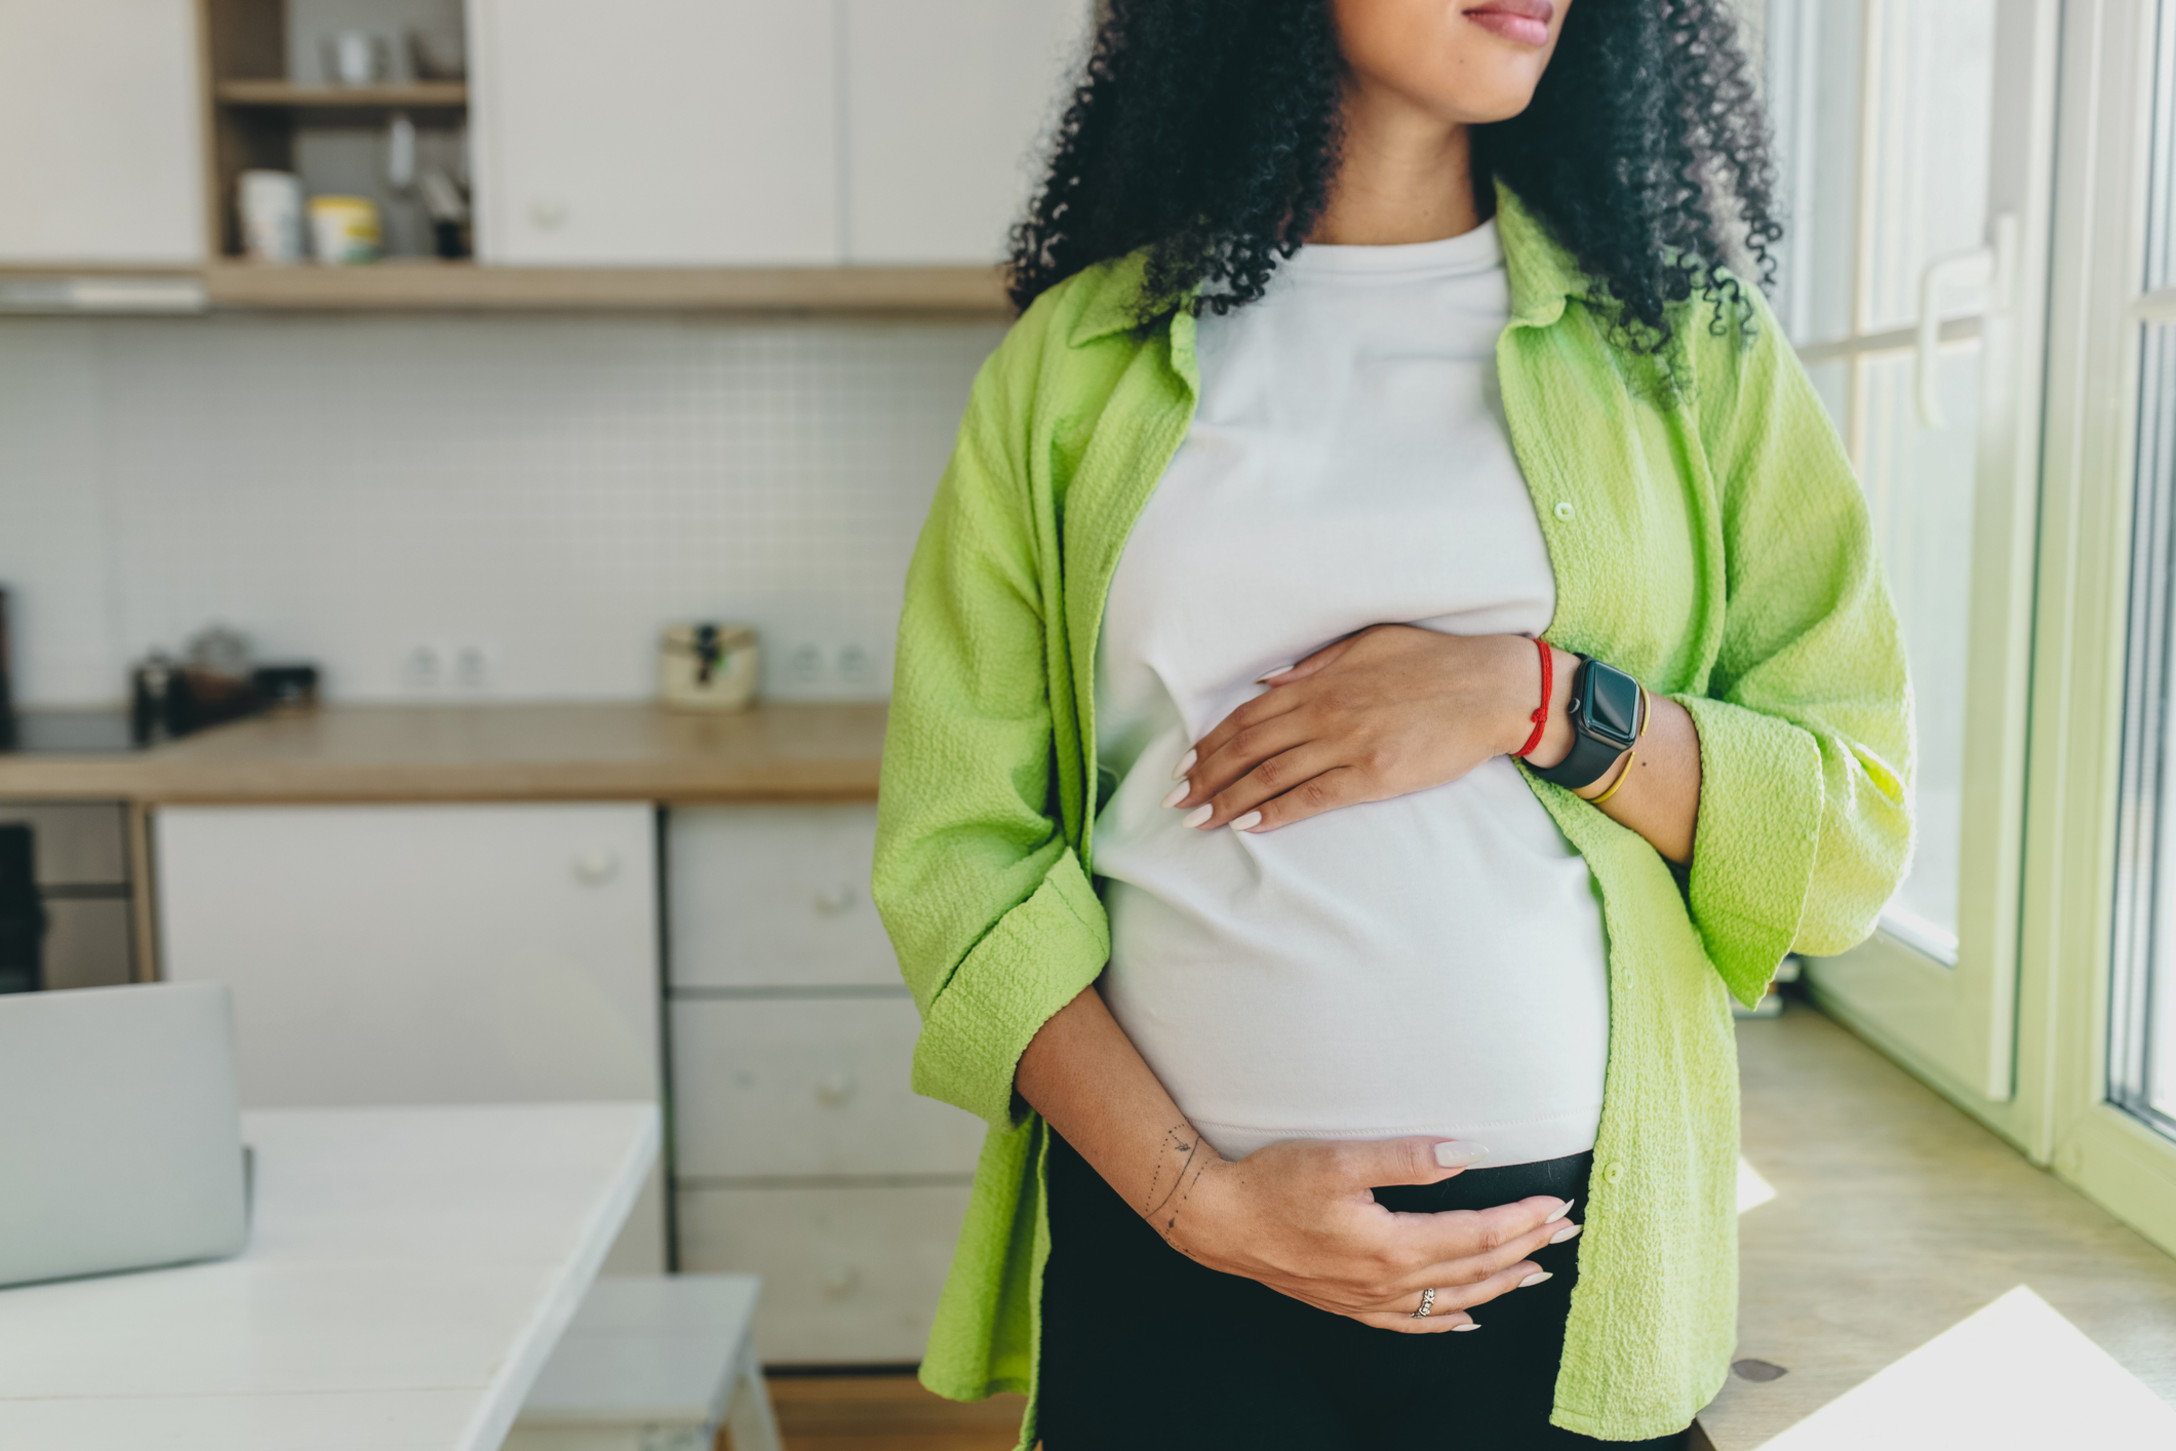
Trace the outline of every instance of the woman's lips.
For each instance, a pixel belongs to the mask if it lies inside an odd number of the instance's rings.
[[[1549,25],[1555,10],[1554,0],[1489,0],[1481,6],[1462,12],[1468,20],[1500,36],[1531,45],[1545,45],[1549,37]]]

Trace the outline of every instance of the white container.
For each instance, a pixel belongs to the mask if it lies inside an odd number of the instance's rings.
[[[335,33],[325,42],[327,79],[332,84],[345,87],[367,87],[387,80],[389,72],[389,45],[384,37],[367,32],[351,30]]]
[[[237,207],[244,255],[256,262],[295,262],[303,259],[305,202],[301,178],[290,172],[255,169],[241,172],[237,186]]]
[[[709,711],[729,711],[743,709],[754,702],[760,677],[760,657],[756,633],[751,627],[725,624],[699,623],[669,626],[661,637],[659,659],[660,701],[669,709]]]
[[[375,262],[381,254],[382,236],[378,211],[374,203],[365,198],[349,196],[318,196],[309,201],[309,214],[314,252],[319,262],[328,265],[351,265]]]

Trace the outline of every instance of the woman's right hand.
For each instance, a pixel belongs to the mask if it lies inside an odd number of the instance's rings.
[[[1476,1323],[1466,1310],[1511,1291],[1542,1271],[1528,1256],[1543,1245],[1570,1238],[1580,1227],[1565,1221],[1569,1202],[1539,1195],[1485,1210],[1402,1213],[1385,1209],[1369,1192],[1375,1186],[1436,1183],[1461,1171],[1437,1164],[1434,1138],[1405,1138],[1373,1141],[1294,1140],[1272,1144],[1237,1161],[1211,1160],[1156,1226],[1172,1245],[1210,1268],[1255,1279],[1290,1297],[1378,1328],[1414,1334],[1443,1333]],[[1426,1288],[1437,1290],[1429,1317],[1412,1318]]]

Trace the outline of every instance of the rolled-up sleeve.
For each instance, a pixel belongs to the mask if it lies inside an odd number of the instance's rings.
[[[1711,958],[1735,997],[1752,1004],[1787,951],[1834,954],[1866,938],[1901,879],[1910,855],[1912,749],[1909,689],[1902,638],[1881,572],[1863,495],[1829,418],[1771,314],[1762,306],[1752,343],[1705,338],[1700,414],[1720,499],[1727,577],[1723,638],[1705,691],[1678,694],[1699,731],[1702,781],[1689,886],[1689,910]]]
[[[1058,752],[1072,747],[1056,735],[1048,683],[1049,613],[1039,561],[1055,540],[1041,536],[1029,492],[1017,349],[1033,345],[1018,328],[978,375],[954,450],[910,565],[897,644],[895,681],[884,747],[872,892],[924,1022],[912,1062],[915,1091],[967,1109],[999,1128],[1017,1125],[1024,1113],[1011,1088],[1018,1059],[1042,1024],[1098,977],[1108,957],[1108,927],[1102,908],[1056,816]]]

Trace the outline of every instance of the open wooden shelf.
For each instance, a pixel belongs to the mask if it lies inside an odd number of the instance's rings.
[[[467,105],[468,89],[463,82],[421,82],[349,87],[299,85],[283,79],[222,79],[215,83],[215,97],[220,103],[235,106],[324,110],[370,108],[432,110],[460,109]]]
[[[200,268],[111,269],[122,277],[64,264],[0,275],[0,312],[86,310],[329,313],[655,313],[1005,319],[1012,313],[999,270],[987,265],[723,267],[506,266],[402,256],[367,265],[267,264],[244,261],[236,208],[238,177],[250,169],[298,172],[298,139],[321,127],[382,125],[392,110],[414,111],[419,127],[456,130],[466,124],[470,88],[463,82],[392,82],[364,87],[300,84],[288,78],[288,0],[198,0],[202,106],[208,140],[205,171],[206,263]]]
[[[309,263],[274,265],[225,259],[202,266],[50,263],[0,266],[0,314],[41,313],[173,314],[210,311],[476,313],[657,313],[1005,320],[1012,314],[998,270],[972,266],[743,268],[560,268],[481,266],[474,263],[402,258],[360,266],[330,267]]]
[[[941,316],[1001,319],[1011,313],[999,272],[989,267],[598,268],[503,267],[420,259],[390,259],[376,264],[343,267],[215,262],[203,273],[213,309],[300,311],[716,312],[760,314]]]

